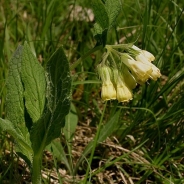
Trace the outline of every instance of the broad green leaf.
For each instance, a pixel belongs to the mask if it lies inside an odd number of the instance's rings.
[[[72,104],[71,103],[71,108],[69,114],[66,116],[65,121],[66,121],[65,126],[63,129],[63,132],[65,136],[67,142],[71,142],[75,132],[78,121],[78,118],[75,106]]]
[[[16,145],[16,151],[21,152],[23,158],[23,155],[27,157],[26,161],[30,163],[31,163],[32,155],[31,144],[28,129],[27,129],[24,116],[25,116],[24,111],[25,111],[23,98],[24,96],[24,92],[23,85],[21,79],[21,64],[22,60],[23,46],[19,46],[15,52],[9,64],[9,74],[7,80],[7,94],[6,98],[7,118],[9,120],[2,120],[1,118],[0,126],[2,130],[6,131],[15,138],[17,144]]]
[[[103,142],[108,137],[112,134],[115,129],[119,119],[120,113],[122,111],[118,110],[114,115],[104,126],[101,130],[100,133],[97,143]],[[93,147],[94,142],[92,139],[92,141],[88,143],[88,144],[85,148],[85,149],[77,163],[77,167],[79,166],[85,156],[89,154]]]
[[[71,80],[71,79],[68,60],[67,59],[62,48],[59,48],[53,55],[47,64],[47,91],[46,95],[47,101],[47,109],[46,109],[44,114],[40,120],[36,123],[33,126],[31,133],[31,139],[33,147],[33,150],[36,152],[43,148],[47,145],[54,139],[58,137],[61,133],[61,128],[64,127],[65,123],[65,116],[69,113],[70,105]]]
[[[121,0],[106,0],[105,5],[106,10],[109,18],[109,28],[113,27],[116,19],[118,17],[120,10],[121,12],[122,6]]]
[[[102,29],[103,30],[108,28],[109,26],[109,19],[105,6],[102,2],[101,0],[93,0],[92,3],[93,10],[95,17],[96,22],[97,22]]]
[[[27,140],[29,140],[29,134],[27,134],[26,138],[25,136],[23,137],[20,131],[20,129],[15,127],[9,120],[5,120],[0,118],[0,127],[1,131],[6,131],[15,139],[16,143],[16,150],[20,151],[22,155],[26,156],[27,158],[25,160],[29,165],[32,161],[32,156],[33,152],[31,146]]]
[[[24,92],[20,74],[21,68],[21,59],[23,48],[22,46],[19,46],[15,52],[9,64],[9,72],[8,77],[6,82],[7,88],[6,104],[7,114],[7,119],[11,121],[16,128],[20,130],[21,135],[23,136],[27,134],[27,128],[25,127],[24,112],[24,105],[23,98]]]
[[[44,107],[45,105],[46,85],[45,75],[43,67],[41,65],[31,51],[27,43],[25,42],[24,44],[22,56],[22,64],[21,75],[24,86],[25,105],[29,114],[32,119],[33,123],[39,120],[43,112]]]

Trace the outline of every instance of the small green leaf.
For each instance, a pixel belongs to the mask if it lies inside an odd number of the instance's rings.
[[[35,122],[39,120],[43,112],[43,111],[45,104],[46,84],[44,69],[43,68],[31,51],[27,43],[25,42],[24,44],[22,56],[22,67],[21,74],[24,87],[25,104],[28,112],[33,122]]]
[[[116,19],[118,17],[120,10],[121,12],[122,6],[121,0],[106,0],[105,5],[106,10],[109,18],[109,28],[113,27]]]
[[[94,26],[93,32],[93,36],[100,35],[102,34],[103,30],[101,26],[97,23],[95,23]]]
[[[93,10],[95,17],[96,22],[97,22],[102,29],[103,30],[108,28],[109,26],[109,18],[105,7],[101,0],[93,0],[92,3]]]
[[[105,3],[105,4],[100,0],[94,0],[92,4],[93,10],[95,17],[96,23],[94,24],[93,35],[98,42],[98,44],[103,44],[103,46],[105,46],[107,37],[107,34],[108,30],[114,26],[115,22],[116,19],[119,14],[120,10],[121,10],[122,4],[120,0],[106,0]]]

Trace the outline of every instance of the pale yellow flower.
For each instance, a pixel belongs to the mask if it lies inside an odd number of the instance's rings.
[[[154,65],[151,62],[155,60],[155,57],[149,52],[145,50],[142,50],[134,45],[121,45],[113,46],[109,45],[105,47],[108,51],[104,56],[101,64],[97,67],[99,75],[102,81],[102,87],[101,96],[104,101],[113,99],[117,99],[120,102],[126,102],[131,101],[133,97],[132,90],[136,87],[136,83],[143,84],[150,78],[156,81],[161,75],[160,70]],[[121,51],[116,49],[123,47]]]
[[[113,70],[115,83],[116,87],[116,91],[117,95],[116,97],[119,102],[127,102],[131,100],[132,100],[133,96],[132,97],[132,92],[128,87],[125,82],[124,78],[121,72],[116,69]]]
[[[154,55],[149,52],[145,50],[140,51],[142,52],[142,53],[148,60],[150,62],[155,60],[155,57],[153,56]]]
[[[109,67],[105,65],[99,64],[97,68],[98,70],[98,72],[102,81],[102,85],[101,96],[104,101],[114,99],[116,99],[116,91],[114,86],[112,82],[113,81],[113,77],[112,72],[110,68],[111,67]]]
[[[130,89],[124,84],[125,85],[117,85],[116,89],[117,95],[117,100],[120,102],[127,102],[133,99],[132,93]]]
[[[137,51],[140,51],[138,52],[142,55],[150,62],[155,60],[155,58],[153,54],[145,50],[142,50],[134,45],[133,44],[132,48]]]
[[[143,62],[137,61],[132,58],[132,57],[125,53],[121,55],[121,61],[127,66],[138,83],[142,83],[141,84],[145,82],[149,77],[152,72],[152,68],[151,66],[146,64]]]
[[[103,101],[111,100],[116,99],[116,91],[113,84],[111,83],[107,84],[106,82],[106,84],[102,84],[101,97]]]
[[[141,54],[138,54],[135,58],[136,60],[141,62],[148,66],[150,66],[152,69],[152,71],[149,75],[151,79],[156,80],[161,76],[160,70],[147,59],[144,55],[140,53]]]

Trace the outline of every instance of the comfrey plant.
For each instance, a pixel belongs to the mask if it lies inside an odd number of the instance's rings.
[[[97,41],[97,45],[70,67],[66,56],[62,47],[57,50],[50,58],[47,63],[45,68],[42,67],[26,42],[21,46],[18,47],[9,63],[9,74],[6,81],[7,85],[7,99],[6,103],[7,109],[7,119],[0,119],[0,129],[9,133],[15,140],[15,150],[26,162],[29,165],[32,176],[32,184],[38,184],[42,183],[41,173],[43,152],[46,146],[50,145],[53,140],[61,135],[61,128],[68,126],[72,128],[71,124],[67,125],[65,118],[68,114],[70,110],[71,79],[70,70],[74,69],[81,61],[92,53],[103,48],[107,49],[101,63],[97,66],[98,72],[102,81],[102,98],[104,101],[117,99],[120,102],[127,102],[133,98],[132,90],[135,88],[137,83],[144,84],[150,78],[156,81],[161,75],[159,69],[151,63],[155,59],[152,54],[131,44],[107,45],[106,43],[108,30],[114,27],[116,19],[121,9],[122,4],[120,0],[92,0],[93,11],[95,15],[94,36]],[[102,127],[103,118],[105,113],[106,102],[102,113],[95,138],[88,144],[77,163],[75,168],[71,167],[67,159],[63,148],[61,150],[65,165],[71,173],[75,175],[79,166],[87,155],[91,154],[89,160],[84,180],[80,183],[86,183],[89,178],[89,173],[96,145],[100,142],[104,141],[107,137],[111,135],[118,120],[120,115],[120,110],[114,113],[113,117]],[[71,133],[73,135],[75,127],[71,131],[67,131],[67,135]],[[71,153],[71,147],[68,146],[69,153]]]
[[[108,50],[104,55],[101,63],[97,67],[99,75],[102,81],[102,89],[101,96],[104,101],[117,99],[120,102],[127,102],[133,98],[132,89],[134,89],[137,83],[141,84],[141,85],[145,83],[149,78],[153,80],[157,80],[161,75],[160,70],[154,65],[151,62],[155,60],[155,57],[149,52],[145,50],[140,49],[134,45],[128,44],[122,45],[107,45],[104,47]]]

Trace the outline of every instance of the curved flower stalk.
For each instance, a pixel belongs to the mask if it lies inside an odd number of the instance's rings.
[[[156,81],[161,75],[160,70],[154,65],[151,62],[155,60],[155,57],[149,52],[145,50],[142,50],[134,45],[130,44],[125,45],[106,45],[107,52],[103,58],[102,63],[98,65],[98,72],[102,81],[102,98],[104,101],[107,100],[116,99],[120,102],[127,102],[133,99],[132,89],[136,88],[136,83],[144,84],[149,78]]]

